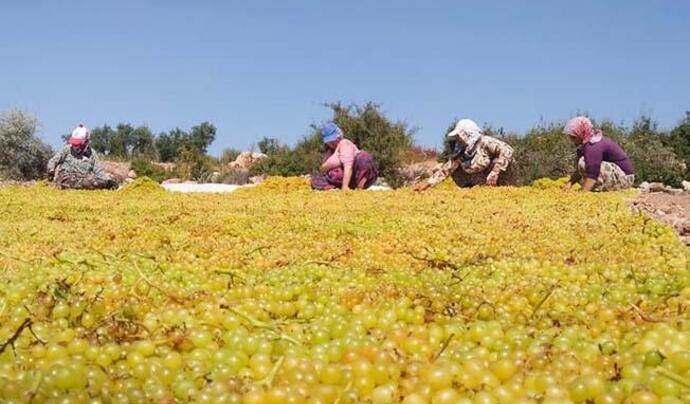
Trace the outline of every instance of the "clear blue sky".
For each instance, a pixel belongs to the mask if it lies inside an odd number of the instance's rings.
[[[580,110],[597,117],[628,123],[641,114],[649,114],[664,127],[673,127],[690,107],[690,2],[686,1],[340,1],[3,1],[0,10],[0,110],[17,107],[37,113],[42,123],[42,136],[53,145],[80,120],[92,127],[124,121],[148,125],[156,132],[176,127],[187,128],[205,119],[217,125],[218,136],[210,152],[217,154],[227,146],[246,148],[263,136],[275,137],[291,144],[308,131],[308,124],[327,120],[330,112],[320,105],[326,101],[379,102],[389,116],[418,127],[417,142],[436,146],[451,119],[465,117],[511,130],[524,131],[543,120],[563,120]]]

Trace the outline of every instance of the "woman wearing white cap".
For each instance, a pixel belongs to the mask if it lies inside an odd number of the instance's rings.
[[[90,131],[83,124],[79,124],[73,131],[69,139],[69,144],[53,156],[48,163],[48,173],[53,177],[56,184],[59,188],[84,189],[110,189],[117,188],[117,182],[105,170],[98,166],[96,154],[90,146]]]
[[[418,191],[423,191],[441,182],[450,175],[459,187],[470,187],[483,184],[490,186],[507,185],[514,183],[513,166],[513,148],[506,143],[500,140],[483,134],[481,129],[473,120],[463,119],[457,122],[455,128],[447,136],[456,143],[452,157],[437,170],[429,179],[416,185],[414,189]]]

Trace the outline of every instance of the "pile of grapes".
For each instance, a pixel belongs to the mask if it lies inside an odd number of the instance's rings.
[[[0,402],[67,402],[352,403],[690,403],[690,252],[669,228],[629,211],[626,201],[633,193],[586,194],[528,187],[463,190],[448,186],[420,194],[406,189],[388,192],[310,192],[301,180],[292,179],[232,194],[210,195],[166,193],[145,185],[124,191],[60,191],[45,186],[0,188]]]

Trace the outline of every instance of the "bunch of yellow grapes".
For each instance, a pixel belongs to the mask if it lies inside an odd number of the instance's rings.
[[[310,192],[304,179],[270,180],[266,184],[231,194],[208,195],[167,193],[143,183],[124,191],[61,191],[45,186],[0,188],[0,402],[107,403],[171,402],[248,403],[690,403],[690,254],[670,228],[630,211],[626,202],[635,192],[601,194],[565,193],[557,189],[479,187],[467,190],[444,185],[421,194],[405,189],[387,192]]]

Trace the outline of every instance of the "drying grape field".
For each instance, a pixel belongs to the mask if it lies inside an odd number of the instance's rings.
[[[311,193],[302,179],[269,180],[257,187],[225,195],[172,194],[144,181],[117,192],[59,191],[44,185],[0,187],[0,402],[95,402],[378,403],[690,403],[690,251],[670,228],[630,211],[627,202],[634,192],[599,194],[563,193],[556,189],[512,188],[460,190],[446,184],[421,195],[406,189],[388,192]]]

